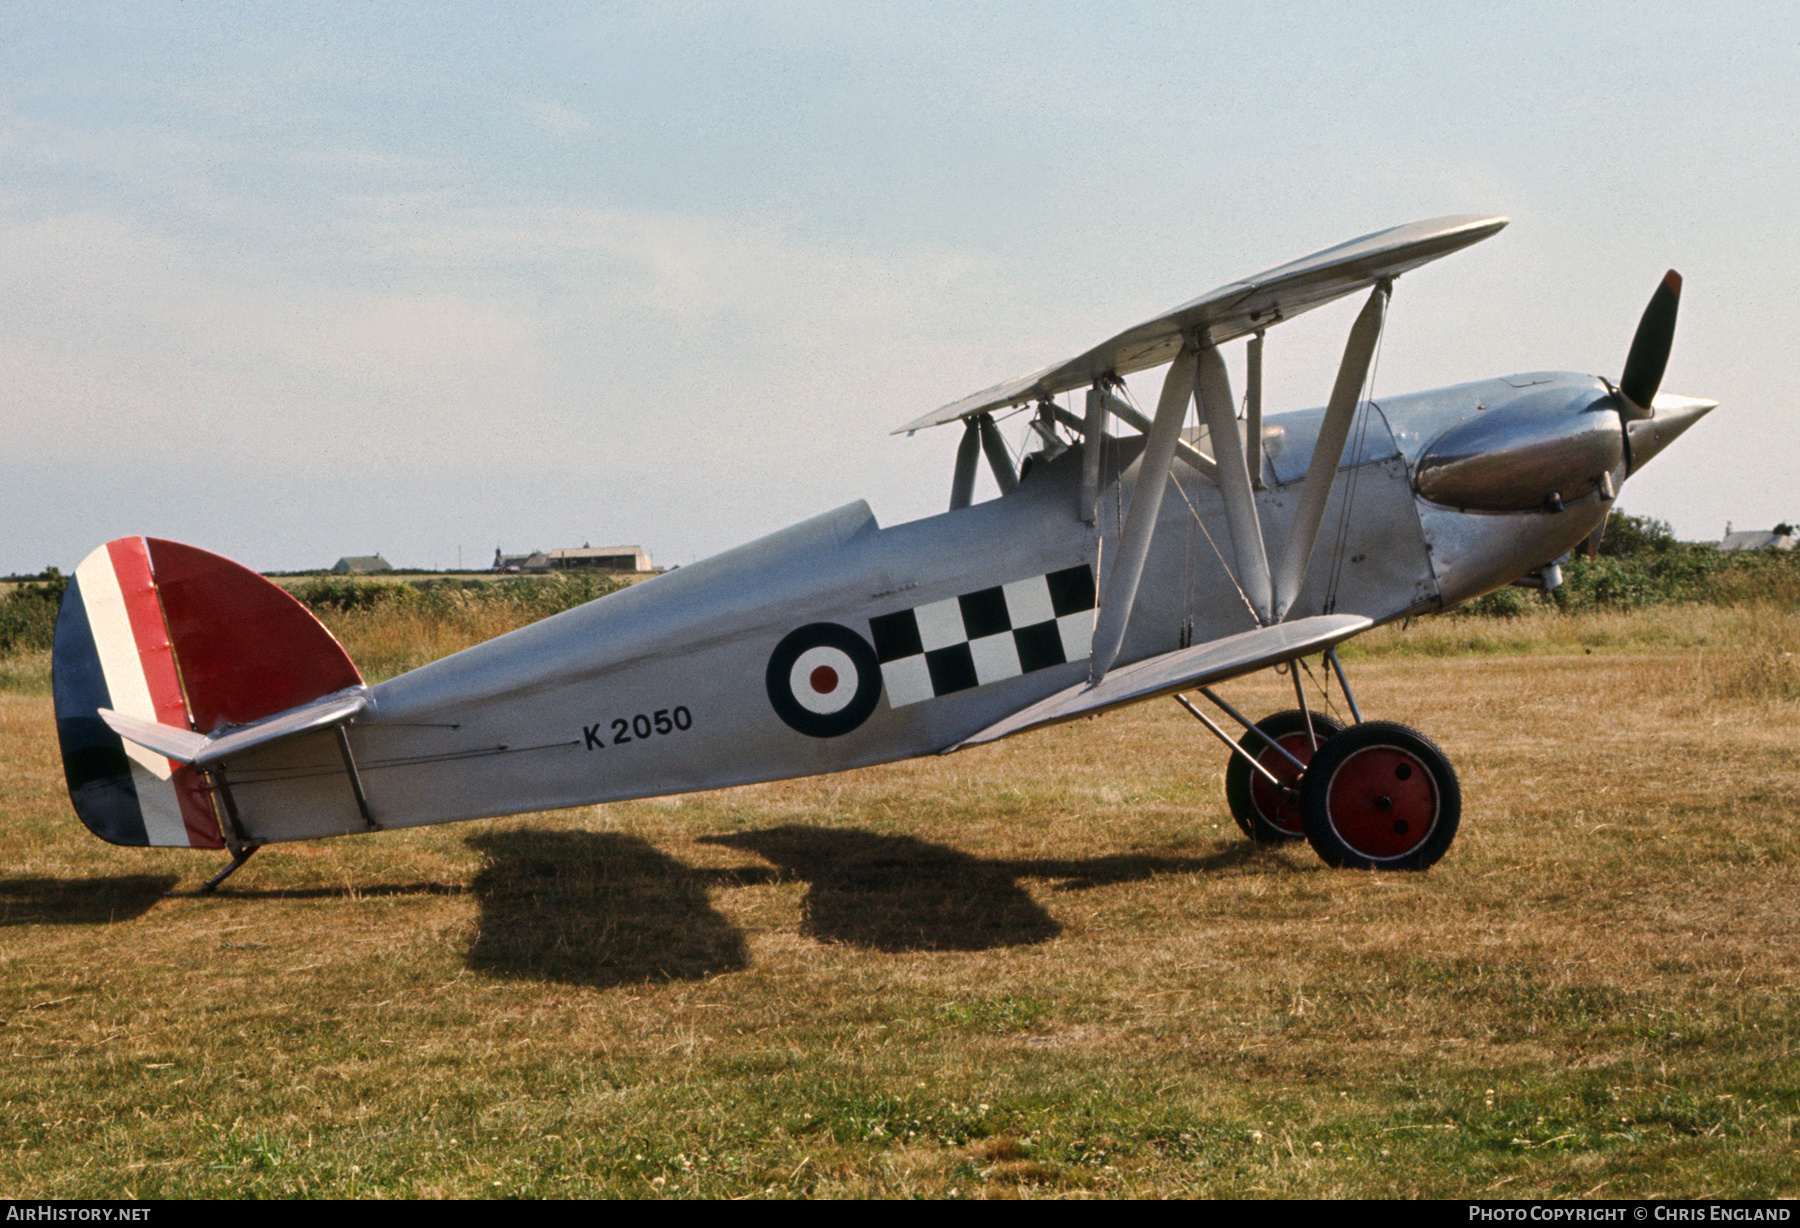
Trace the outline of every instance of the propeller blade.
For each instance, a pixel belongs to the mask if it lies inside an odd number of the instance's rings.
[[[1673,340],[1682,281],[1680,274],[1671,268],[1656,290],[1644,312],[1633,340],[1618,388],[1630,403],[1628,417],[1647,418],[1652,414],[1652,405],[1665,371]]]

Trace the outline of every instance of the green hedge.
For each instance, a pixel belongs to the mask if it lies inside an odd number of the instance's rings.
[[[529,622],[576,607],[625,586],[623,580],[601,575],[574,575],[541,579],[509,579],[492,582],[473,580],[431,580],[408,583],[378,583],[339,578],[318,578],[293,587],[293,595],[320,616],[365,610],[416,611],[427,616],[500,606]],[[52,648],[56,616],[69,578],[51,571],[43,581],[21,584],[0,597],[0,654]]]
[[[52,647],[56,617],[68,579],[51,569],[42,582],[22,584],[0,598],[0,653],[24,650],[46,650]]]
[[[357,611],[401,611],[446,615],[475,608],[503,607],[525,619],[538,619],[565,611],[625,587],[627,582],[610,576],[578,573],[540,578],[511,578],[494,581],[447,579],[395,583],[322,576],[291,587],[291,594],[319,616]]]
[[[1510,617],[1549,607],[1571,613],[1610,609],[1622,610],[1686,602],[1725,604],[1757,600],[1800,606],[1800,551],[1719,552],[1712,546],[1674,542],[1661,524],[1627,517],[1634,524],[1614,538],[1615,526],[1608,525],[1608,550],[1596,559],[1575,558],[1563,566],[1564,584],[1551,594],[1508,587],[1459,607],[1457,615]],[[293,595],[320,616],[379,610],[446,616],[482,608],[503,607],[523,621],[534,621],[580,605],[624,587],[626,582],[610,576],[578,573],[542,578],[512,578],[495,581],[444,579],[391,583],[322,576],[291,587]],[[51,648],[58,605],[69,580],[52,570],[40,581],[22,584],[0,598],[0,653]]]
[[[1573,559],[1563,566],[1564,585],[1549,594],[1518,588],[1503,589],[1460,607],[1457,613],[1481,616],[1513,616],[1550,606],[1570,613],[1606,609],[1629,609],[1686,602],[1725,604],[1761,599],[1800,606],[1800,551],[1720,552],[1710,545],[1672,544],[1667,548],[1645,553]]]

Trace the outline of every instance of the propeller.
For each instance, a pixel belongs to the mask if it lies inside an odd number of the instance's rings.
[[[1629,420],[1649,419],[1653,413],[1653,402],[1663,377],[1672,346],[1682,281],[1680,274],[1671,268],[1657,288],[1643,314],[1632,342],[1618,389],[1627,402],[1621,415]]]

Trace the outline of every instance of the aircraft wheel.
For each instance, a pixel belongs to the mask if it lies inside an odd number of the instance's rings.
[[[1300,839],[1305,833],[1296,796],[1277,789],[1249,766],[1241,755],[1232,754],[1225,771],[1225,793],[1233,817],[1245,834],[1258,844],[1271,844]],[[1259,728],[1305,765],[1314,755],[1302,713],[1297,709],[1278,712],[1256,723]],[[1292,784],[1300,774],[1288,761],[1246,730],[1238,745],[1285,783]],[[1332,717],[1316,712],[1309,714],[1321,748],[1344,727]]]
[[[1438,861],[1454,839],[1460,818],[1460,791],[1455,771],[1442,751],[1425,735],[1401,724],[1373,722],[1355,726],[1322,745],[1302,778],[1298,804],[1306,836],[1319,856],[1331,866],[1388,870],[1421,870]]]

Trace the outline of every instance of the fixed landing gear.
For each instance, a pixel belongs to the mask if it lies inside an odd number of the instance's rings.
[[[1256,729],[1276,744],[1272,747],[1254,732],[1246,732],[1228,762],[1225,774],[1225,793],[1233,817],[1247,836],[1257,844],[1274,844],[1306,837],[1300,810],[1298,780],[1318,747],[1344,730],[1342,724],[1323,713],[1304,713],[1296,709],[1278,712],[1256,723]],[[1254,760],[1276,778],[1275,782],[1249,766]]]
[[[1423,870],[1439,860],[1454,839],[1460,820],[1460,790],[1454,769],[1442,751],[1425,734],[1393,722],[1371,722],[1352,727],[1319,748],[1301,779],[1297,802],[1306,837],[1323,860],[1336,867],[1402,870]]]
[[[1305,837],[1324,862],[1334,867],[1385,870],[1422,870],[1439,861],[1454,840],[1460,821],[1461,797],[1456,772],[1441,749],[1424,733],[1393,722],[1363,722],[1335,654],[1327,654],[1356,723],[1347,728],[1323,713],[1308,711],[1296,677],[1301,708],[1278,712],[1254,724],[1204,686],[1199,693],[1247,731],[1236,742],[1182,695],[1175,698],[1232,750],[1225,774],[1226,797],[1235,821],[1252,841],[1268,846]]]

